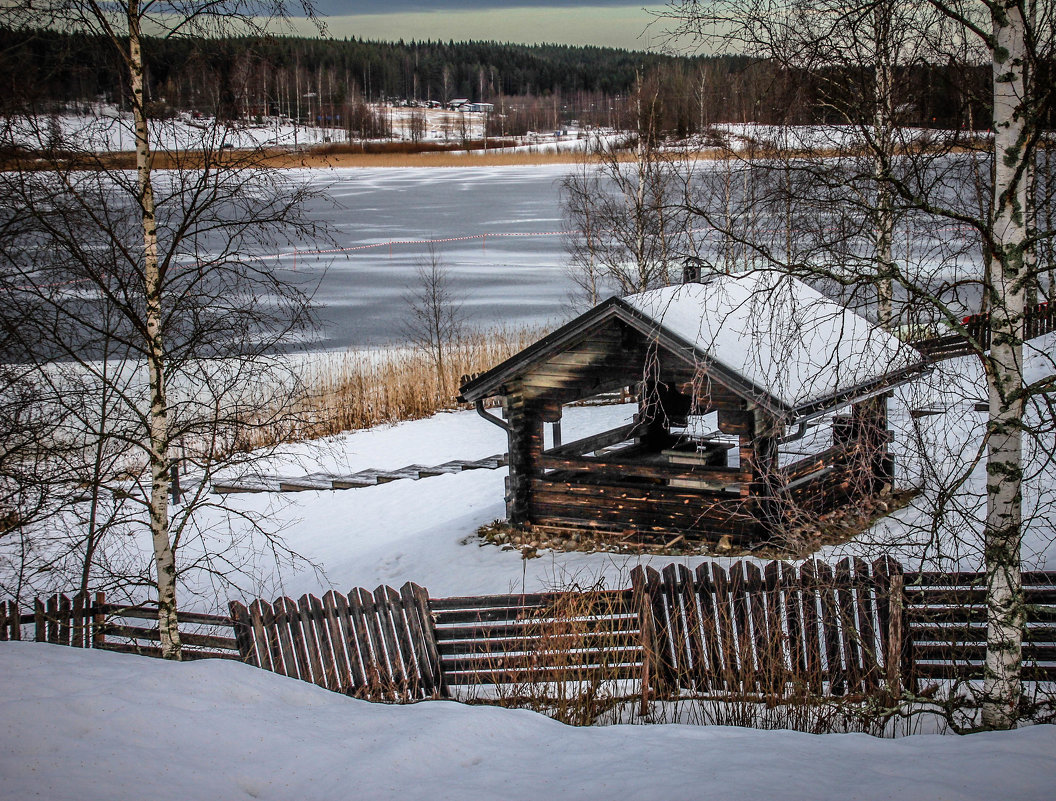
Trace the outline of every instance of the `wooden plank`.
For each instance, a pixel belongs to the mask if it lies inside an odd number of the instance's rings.
[[[858,639],[863,668],[863,681],[867,693],[880,686],[882,660],[878,652],[879,643],[874,622],[876,585],[872,578],[869,566],[863,559],[855,557],[852,562],[854,574],[855,591],[857,603]]]
[[[47,621],[44,601],[39,598],[35,598],[33,602],[33,608],[35,631],[35,640],[38,642],[48,642]]]
[[[86,592],[79,592],[74,595],[73,602],[72,619],[71,646],[80,648],[89,647],[90,627],[87,623],[87,608],[90,604],[89,597]]]
[[[802,601],[799,576],[795,568],[786,564],[781,565],[779,583],[783,606],[782,612],[788,639],[789,668],[794,676],[805,677],[807,670],[805,639],[803,623]]]
[[[93,614],[92,631],[92,647],[103,647],[105,644],[105,635],[104,631],[106,620],[105,610],[106,604],[106,599],[105,592],[100,591],[95,594],[95,599],[92,610]]]
[[[285,671],[274,621],[274,612],[270,604],[258,598],[252,602],[250,607],[255,647],[261,667],[285,675]]]
[[[355,695],[363,690],[367,684],[367,678],[359,644],[357,631],[353,621],[353,612],[349,607],[348,597],[341,593],[334,592],[333,597],[338,622],[344,644],[344,651],[347,658],[347,664],[349,673],[347,686],[343,690],[346,694]]]
[[[817,580],[813,560],[801,565],[799,573],[802,610],[801,622],[805,649],[805,680],[815,693],[820,693],[826,676],[823,672],[821,650],[822,640],[819,631],[819,616],[816,593]]]
[[[322,598],[322,613],[334,661],[333,689],[338,692],[347,693],[352,683],[347,652],[347,634],[342,630],[337,602],[338,594],[329,589]]]
[[[4,601],[0,600],[0,641],[8,641],[9,637],[8,630],[9,630],[8,601]]]
[[[254,646],[253,629],[249,611],[241,602],[233,600],[228,603],[230,615],[233,621],[233,627],[234,638],[242,661],[257,667],[261,666]]]
[[[402,595],[393,588],[386,585],[384,589],[395,632],[403,670],[407,683],[407,691],[413,700],[427,696],[423,689],[423,682],[420,669],[414,653],[413,643],[411,637],[411,624],[404,606]]]
[[[675,563],[668,563],[660,573],[661,579],[660,589],[662,596],[662,602],[667,614],[667,633],[671,668],[675,682],[674,687],[684,687],[693,688],[692,669],[688,652],[689,638],[688,628],[682,610],[679,576]]]
[[[928,644],[913,643],[910,648],[914,663],[918,665],[920,661],[937,661],[959,665],[971,662],[981,662],[985,661],[987,647],[985,643],[967,644],[938,643]],[[1036,662],[1056,662],[1056,645],[1035,645],[1023,646],[1023,660],[1025,664]]]
[[[873,563],[873,571],[878,592],[877,601],[880,635],[883,645],[885,675],[888,692],[897,697],[901,695],[903,684],[909,678],[905,674],[904,670],[908,656],[905,646],[905,630],[903,615],[905,598],[903,591],[903,578],[900,565],[889,557],[884,556]]]
[[[785,619],[784,610],[783,588],[781,581],[781,564],[775,561],[770,561],[764,566],[763,575],[764,612],[766,619],[767,638],[764,651],[761,655],[766,663],[766,674],[775,678],[775,690],[779,689],[783,695],[790,676],[789,664],[794,665],[794,658],[791,653],[787,659],[785,651],[788,638],[782,624]]]
[[[433,666],[425,640],[425,635],[413,590],[413,585],[406,583],[400,587],[399,595],[407,628],[408,644],[408,653],[413,656],[416,669],[415,676],[422,698],[435,697],[437,688]]]
[[[666,690],[673,691],[678,687],[673,656],[674,643],[670,623],[668,619],[663,589],[662,575],[655,569],[648,566],[645,571],[646,577],[646,596],[652,609],[656,664],[656,676],[660,683]]]
[[[766,596],[762,575],[757,565],[746,561],[744,568],[746,575],[745,586],[749,602],[747,610],[754,638],[754,651],[756,671],[760,684],[759,689],[761,693],[769,695],[774,693],[778,687],[783,686],[783,670],[775,670],[776,666],[769,657],[771,649],[770,641],[771,635],[767,627]]]
[[[702,636],[701,618],[693,574],[686,565],[679,563],[677,567],[686,627],[688,632],[690,658],[692,663],[691,673],[696,687],[703,691],[709,688],[709,674],[705,649]]]
[[[757,685],[759,677],[756,669],[748,613],[748,601],[744,582],[743,561],[732,563],[728,571],[729,581],[728,593],[732,603],[736,628],[736,639],[737,659],[739,666],[739,679],[742,692],[759,692]]]
[[[310,601],[307,595],[302,595],[291,614],[290,624],[294,642],[299,654],[303,651],[307,659],[305,672],[302,677],[307,681],[311,681],[319,686],[326,687],[326,681],[323,672],[312,614]]]
[[[57,615],[57,642],[68,646],[72,645],[71,608],[72,607],[71,600],[65,593],[58,596]]]
[[[392,676],[395,682],[393,690],[397,693],[397,700],[409,697],[409,679],[399,646],[393,614],[386,586],[381,585],[374,590],[374,599],[378,623],[384,640],[385,648]]]
[[[357,588],[359,606],[362,610],[363,619],[370,637],[371,653],[372,683],[367,689],[368,699],[379,699],[398,700],[397,681],[392,672],[373,595],[365,588]]]
[[[695,575],[695,592],[701,617],[701,633],[708,668],[706,681],[709,688],[719,690],[725,688],[722,648],[717,620],[717,613],[714,595],[714,588],[707,563],[703,563],[697,567]]]
[[[517,687],[534,682],[556,682],[569,680],[570,671],[562,667],[542,667],[534,669],[517,670],[513,669],[475,669],[459,670],[454,666],[444,666],[448,681],[451,686],[510,685]],[[620,666],[600,665],[591,667],[576,666],[572,672],[572,679],[588,683],[595,679],[607,681],[624,680],[633,680],[639,676],[642,668],[638,665],[629,664]]]
[[[339,674],[334,651],[343,646],[339,638],[336,647],[331,641],[329,623],[321,599],[311,593],[308,598],[315,637],[318,646],[324,684],[329,689],[336,692],[341,692],[343,684],[343,676]]]
[[[657,693],[663,692],[662,683],[663,679],[659,674],[659,661],[652,604],[648,592],[646,571],[640,564],[632,569],[630,576],[633,596],[632,603],[637,611],[642,651],[642,663],[639,678],[640,684],[641,710],[644,715],[650,710],[648,706]]]
[[[822,639],[831,691],[835,695],[843,695],[846,691],[846,674],[840,649],[839,610],[836,601],[833,572],[825,562],[815,561],[814,565],[817,589],[820,599],[820,617],[822,633]]]
[[[415,606],[422,629],[428,654],[428,660],[432,667],[433,683],[440,697],[450,697],[450,690],[442,668],[438,648],[438,635],[427,591],[417,584],[407,583],[415,600]]]
[[[288,675],[310,682],[311,678],[310,667],[299,623],[299,610],[292,598],[280,597],[272,604],[275,611],[275,626],[278,633],[284,661]]]
[[[181,643],[188,647],[201,647],[238,653],[238,647],[234,638],[214,635],[206,635],[188,632],[181,632]],[[152,641],[160,641],[160,634],[158,629],[141,626],[131,626],[108,622],[104,631],[109,635],[131,639],[142,639]]]
[[[621,633],[616,635],[606,633],[566,631],[546,634],[547,647],[575,649],[591,648],[617,652],[641,647],[639,631]],[[538,633],[531,636],[514,638],[503,638],[483,637],[479,639],[437,643],[440,656],[461,655],[500,655],[509,653],[530,651],[538,645],[539,641]]]
[[[737,651],[737,641],[734,626],[735,615],[730,594],[730,581],[725,569],[712,562],[711,569],[715,601],[715,617],[722,662],[722,676],[727,691],[736,692],[740,687],[740,670]]]
[[[736,484],[751,478],[738,468],[725,468],[701,466],[692,469],[668,464],[651,464],[625,460],[619,460],[602,457],[570,456],[551,456],[544,453],[540,460],[540,466],[545,470],[553,470],[588,473],[594,476],[614,476],[620,478],[640,478],[670,481],[690,481],[713,482],[718,485]]]
[[[443,618],[445,612],[477,609],[510,609],[519,611],[530,608],[545,608],[562,599],[565,593],[535,593],[457,597],[430,599],[430,607]],[[613,604],[628,603],[630,599],[630,590],[611,590],[590,594],[598,599],[597,605],[612,608]]]
[[[632,423],[574,441],[545,451],[546,455],[573,455],[591,452],[632,438],[639,424],[632,422]]]
[[[362,604],[359,588],[352,588],[347,595],[349,616],[355,635],[355,640],[358,647],[362,664],[363,676],[363,683],[357,689],[356,696],[364,698],[378,697],[374,695],[381,686],[381,674],[378,667],[378,661],[370,635],[370,628],[367,624],[367,613]],[[373,612],[372,597],[370,607]]]
[[[840,637],[840,647],[843,653],[847,692],[856,694],[865,691],[863,677],[862,654],[853,590],[850,558],[844,558],[837,562],[834,572],[835,594],[839,612],[837,620]]]

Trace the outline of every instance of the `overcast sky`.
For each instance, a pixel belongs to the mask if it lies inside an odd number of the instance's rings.
[[[527,43],[545,42],[610,46],[632,49],[660,49],[663,37],[658,25],[646,30],[652,18],[646,8],[659,9],[663,4],[630,3],[626,0],[515,0],[505,3],[494,0],[319,0],[315,6],[324,14],[329,34],[338,38],[355,36],[370,39],[403,40],[491,40]]]

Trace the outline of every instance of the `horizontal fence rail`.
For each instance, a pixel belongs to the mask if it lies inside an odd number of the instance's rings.
[[[610,682],[644,701],[686,694],[761,698],[899,696],[904,690],[919,691],[924,681],[981,679],[986,646],[985,575],[977,573],[906,572],[891,558],[868,563],[860,559],[801,564],[736,562],[727,567],[705,562],[693,570],[675,563],[660,570],[636,566],[628,589],[432,598],[417,584],[309,596],[229,603],[229,616],[179,612],[184,659],[231,658],[368,700],[395,702],[471,695],[500,686],[508,697],[554,681],[592,686]],[[0,602],[0,640],[22,639],[159,656],[156,604],[110,604],[103,593],[36,599],[25,612],[14,601]],[[1056,683],[1056,572],[1023,573],[1026,614],[1023,649],[1023,679]]]

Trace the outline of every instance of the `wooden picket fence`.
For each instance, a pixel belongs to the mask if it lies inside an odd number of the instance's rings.
[[[79,647],[93,648],[160,657],[157,605],[153,603],[119,604],[107,602],[105,592],[91,594],[78,593],[72,596],[59,594],[33,600],[32,611],[22,612],[14,601],[0,602],[0,640],[19,640],[31,636],[35,641]],[[184,659],[191,660],[209,658],[241,660],[238,644],[232,633],[233,619],[225,616],[180,611],[176,616],[180,625]]]
[[[797,567],[783,563],[702,564],[693,572],[683,565],[633,569],[629,589],[433,598],[417,584],[338,593],[229,603],[230,616],[179,613],[185,658],[227,657],[369,700],[401,702],[503,691],[510,695],[547,683],[611,684],[644,700],[682,695],[755,698],[896,696],[934,679],[974,680],[981,676],[986,637],[984,576],[973,573],[906,573],[895,560],[843,559],[833,566],[814,560]],[[0,603],[0,639],[34,638],[40,641],[157,655],[156,606],[109,604],[101,593],[91,597],[58,595],[35,601],[31,612],[23,613],[12,602]],[[1028,614],[1024,642],[1024,680],[1056,683],[1056,572],[1023,575]]]

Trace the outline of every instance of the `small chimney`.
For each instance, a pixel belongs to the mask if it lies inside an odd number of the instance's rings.
[[[682,284],[701,283],[702,273],[702,268],[706,263],[702,259],[695,257],[687,257],[683,262]]]

